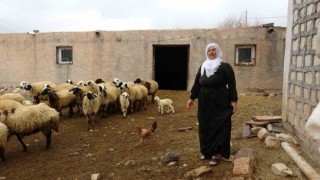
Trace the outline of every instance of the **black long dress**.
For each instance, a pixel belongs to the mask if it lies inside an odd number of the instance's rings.
[[[233,108],[230,101],[237,102],[238,99],[237,94],[235,77],[234,72],[231,66],[227,63],[221,63],[216,72],[212,76],[208,77],[204,74],[202,77],[200,73],[201,67],[200,67],[196,76],[194,84],[192,88],[190,98],[194,99],[198,98],[198,113],[199,131],[200,147],[200,151],[207,159],[217,154],[221,154],[222,157],[229,158],[230,156],[231,125],[231,119]]]

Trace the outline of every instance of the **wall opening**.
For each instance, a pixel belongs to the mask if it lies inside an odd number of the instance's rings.
[[[154,65],[155,72],[154,76],[155,80],[159,83],[159,89],[168,90],[187,90],[187,77],[189,57],[189,45],[153,45]]]

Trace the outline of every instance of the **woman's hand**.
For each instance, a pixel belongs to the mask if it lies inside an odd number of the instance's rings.
[[[186,108],[190,109],[191,108],[193,107],[193,100],[192,99],[188,99],[186,106]]]
[[[231,104],[233,108],[233,112],[231,113],[235,113],[237,109],[237,102],[231,102]]]

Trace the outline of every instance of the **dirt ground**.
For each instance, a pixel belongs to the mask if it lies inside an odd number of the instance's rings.
[[[200,159],[196,116],[197,106],[189,111],[185,106],[189,93],[184,91],[159,90],[158,95],[162,98],[171,98],[174,102],[176,113],[160,115],[157,111],[157,105],[149,102],[147,110],[136,111],[125,118],[119,113],[114,113],[105,118],[98,118],[94,131],[88,131],[86,117],[81,117],[76,113],[72,118],[68,118],[66,112],[61,116],[60,131],[52,135],[52,145],[50,149],[45,150],[45,137],[40,133],[26,137],[24,141],[28,146],[28,152],[22,152],[22,147],[15,136],[9,141],[5,155],[8,161],[0,163],[0,179],[13,180],[57,180],[72,180],[76,179],[81,180],[90,179],[92,174],[100,173],[103,179],[155,179],[159,180],[178,179],[186,179],[185,173],[204,165],[209,165],[209,161]],[[281,147],[276,149],[267,149],[262,141],[255,137],[242,139],[242,125],[254,115],[281,115],[281,99],[261,96],[239,96],[238,110],[232,119],[233,124],[232,135],[232,154],[236,153],[240,148],[253,148],[256,156],[253,179],[267,180],[272,179],[307,179],[288,155]],[[212,167],[212,171],[197,178],[199,179],[229,179],[232,175],[232,162],[221,161],[218,166]],[[135,128],[136,124],[149,128],[155,120],[158,124],[158,128],[152,138],[139,146],[135,147],[140,139]],[[283,162],[296,173],[294,177],[283,177],[272,174],[271,164]],[[167,152],[172,152],[179,155],[179,160],[177,164],[170,166],[163,164],[162,157]],[[178,132],[178,128],[193,127],[188,131]],[[307,161],[312,162],[308,157],[303,156]]]

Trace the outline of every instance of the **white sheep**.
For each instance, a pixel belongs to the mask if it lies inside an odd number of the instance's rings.
[[[12,135],[16,135],[23,147],[23,151],[27,151],[27,147],[22,140],[23,137],[26,136],[41,132],[45,135],[46,139],[46,148],[49,148],[51,144],[51,140],[52,130],[59,132],[59,113],[55,109],[51,108],[45,103],[40,103],[36,105],[26,106],[22,106],[18,108],[4,111],[0,111],[0,122],[4,123],[8,127],[9,131],[8,140]]]
[[[61,117],[62,113],[62,109],[67,108],[69,108],[69,117],[72,117],[73,113],[73,108],[76,104],[78,108],[78,112],[80,111],[79,107],[77,103],[76,96],[73,94],[68,90],[53,91],[49,85],[46,85],[42,92],[41,91],[41,95],[48,95],[50,108],[51,107],[57,110],[60,114]]]
[[[8,129],[6,125],[0,122],[0,158],[3,162],[5,161],[5,157],[4,154],[6,149],[8,134]]]
[[[158,82],[157,82],[154,80],[145,80],[140,77],[138,78],[133,82],[136,84],[140,84],[146,87],[148,91],[148,95],[151,95],[151,97],[152,103],[157,92],[159,87]]]
[[[123,115],[123,117],[126,117],[127,111],[128,108],[130,103],[129,100],[129,94],[127,92],[123,92],[120,96],[120,102],[121,108]]]
[[[16,93],[6,93],[0,96],[0,100],[8,100],[6,99],[14,100],[20,103],[21,103],[25,100],[24,96],[20,95],[22,94]]]
[[[22,106],[22,104],[14,100],[6,99],[8,100],[0,100],[0,110],[8,110],[17,108]]]
[[[96,118],[96,114],[98,113],[100,106],[100,98],[96,95],[98,94],[92,93],[91,91],[84,94],[82,109],[83,107],[83,112],[86,117],[87,117],[88,123],[88,130],[89,130],[94,126]]]
[[[158,106],[158,113],[159,111],[162,115],[163,113],[164,108],[166,108],[166,112],[169,113],[170,111],[174,114],[175,113],[174,109],[173,105],[172,107],[173,101],[170,99],[161,99],[157,96],[155,96],[154,100],[157,102]]]

